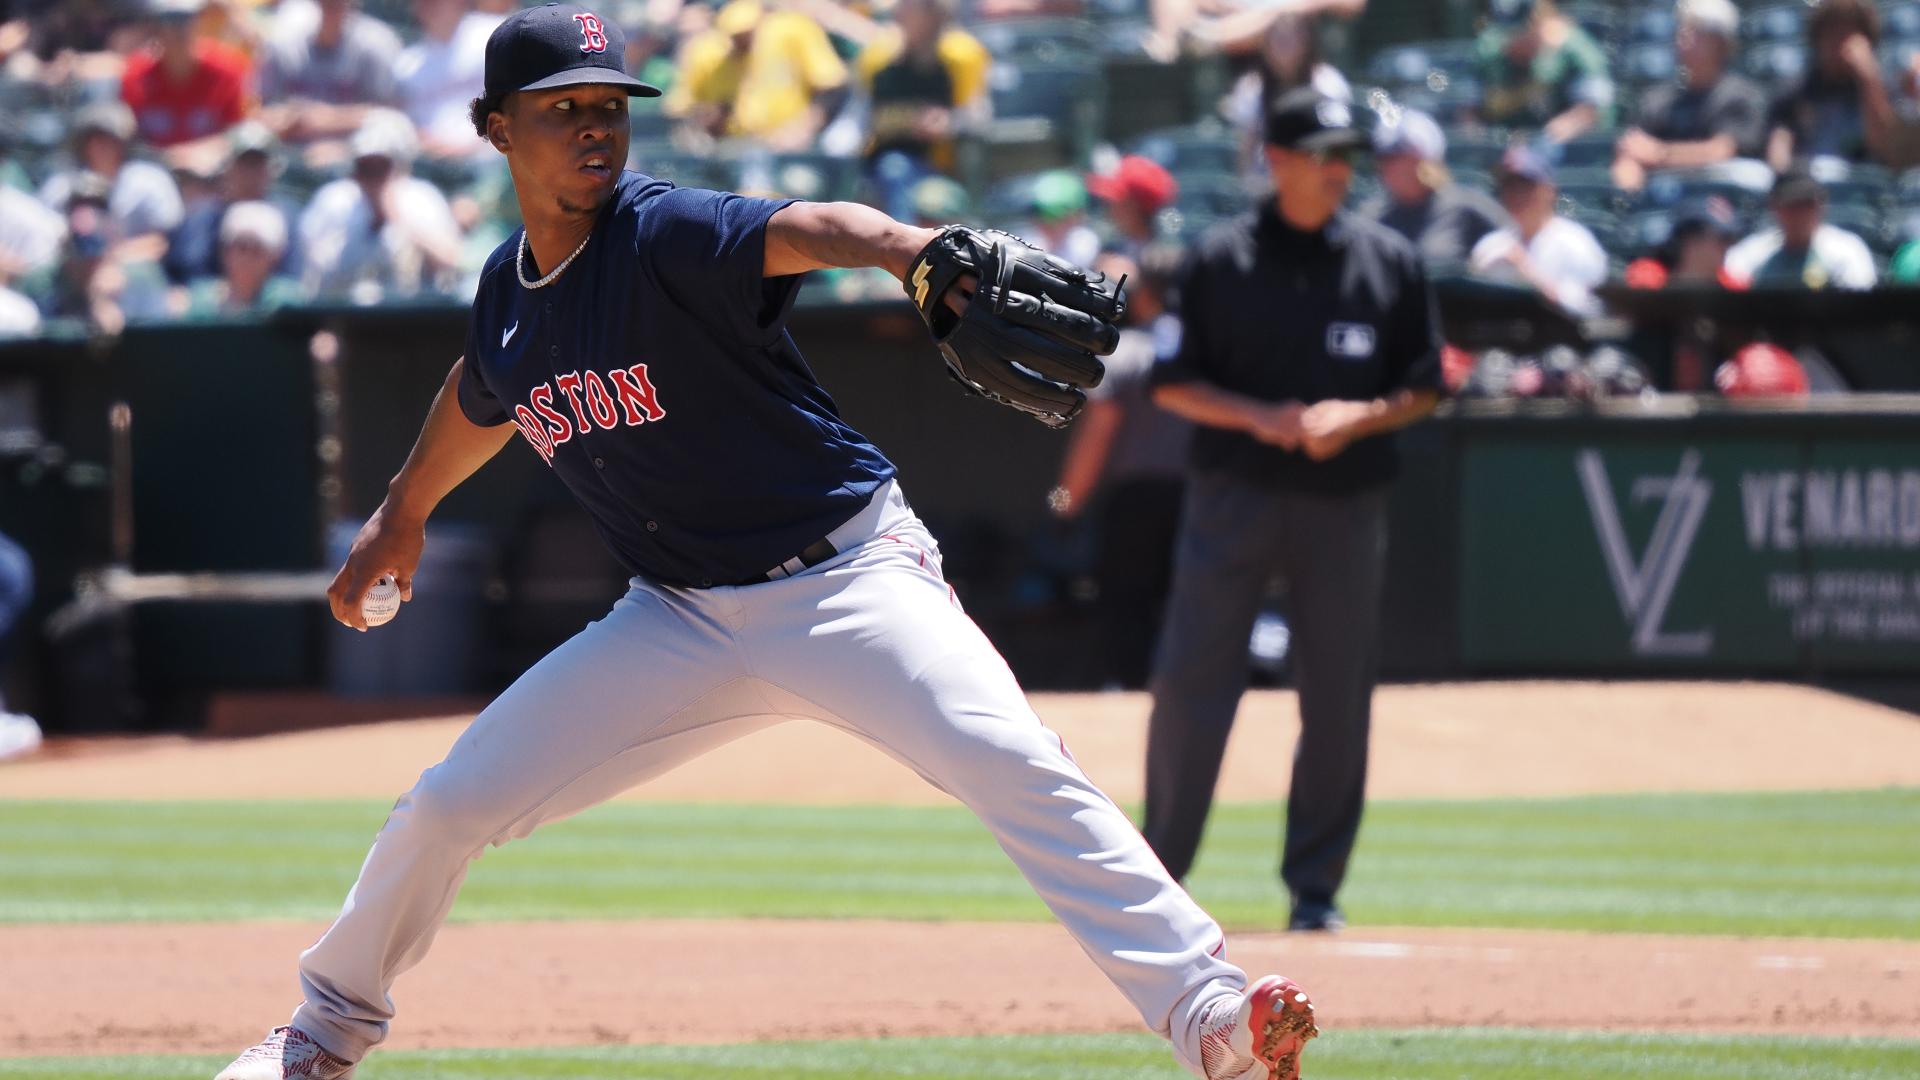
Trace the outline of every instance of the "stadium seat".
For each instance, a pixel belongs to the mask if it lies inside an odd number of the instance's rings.
[[[1616,76],[1620,81],[1633,85],[1665,82],[1673,79],[1678,69],[1671,41],[1665,42],[1643,42],[1629,46],[1622,51],[1615,69]]]
[[[1066,60],[1078,59],[1092,61],[1100,55],[1101,33],[1091,22],[1081,19],[1009,19],[982,23],[971,27],[970,32],[998,59],[1024,63],[1029,61],[1047,65]]]
[[[860,164],[856,159],[835,157],[819,153],[791,153],[774,155],[750,163],[743,161],[739,179],[743,189],[750,188],[773,191],[781,196],[816,201],[839,201],[853,198],[860,181]]]
[[[1447,140],[1446,163],[1457,175],[1464,170],[1487,172],[1499,161],[1507,146],[1505,137],[1480,128],[1452,128],[1445,132]]]
[[[1920,37],[1907,36],[1896,39],[1884,40],[1880,45],[1878,51],[1884,77],[1888,81],[1890,89],[1896,95],[1906,73],[1910,68],[1916,54],[1920,54]]]
[[[1643,194],[1643,205],[1648,207],[1671,208],[1686,200],[1714,195],[1723,196],[1750,219],[1764,205],[1767,185],[1753,183],[1742,177],[1728,176],[1725,170],[1702,170],[1692,173],[1664,172],[1651,175]]]
[[[1622,44],[1641,42],[1672,42],[1676,26],[1674,9],[1670,4],[1631,9],[1623,17],[1620,30],[1620,40]]]
[[[1451,81],[1463,76],[1476,76],[1475,43],[1470,39],[1449,39],[1409,43],[1387,47],[1376,53],[1369,62],[1365,73],[1368,80],[1385,85],[1421,85],[1435,90],[1433,83]]]
[[[1629,259],[1652,253],[1671,239],[1673,228],[1672,211],[1666,207],[1640,211],[1621,220],[1615,239],[1620,254]]]
[[[1892,39],[1920,37],[1920,3],[1913,0],[1905,0],[1905,2],[1888,3],[1881,7],[1884,39]]]
[[[1744,13],[1741,20],[1741,36],[1750,42],[1805,42],[1804,29],[1808,5],[1796,2],[1759,7]]]
[[[1608,168],[1614,159],[1615,147],[1619,137],[1619,130],[1608,129],[1586,132],[1562,144],[1559,166],[1566,169]]]
[[[1782,82],[1797,79],[1806,71],[1808,60],[1807,46],[1802,42],[1792,41],[1751,42],[1744,51],[1740,63],[1741,69],[1749,76],[1764,83]]]
[[[1152,132],[1137,139],[1126,147],[1127,152],[1143,156],[1176,174],[1211,172],[1231,175],[1238,170],[1240,150],[1237,135],[1217,120],[1209,119],[1194,125]]]
[[[1053,144],[1066,161],[1083,161],[1104,132],[1104,73],[1097,60],[1060,54],[1055,60],[996,61],[988,75],[995,119],[985,134],[989,144]]]
[[[1579,169],[1565,169],[1560,172],[1557,185],[1563,199],[1590,209],[1601,210],[1617,216],[1633,213],[1643,208],[1642,192],[1627,191],[1614,186],[1606,170],[1602,168],[1583,168]]]

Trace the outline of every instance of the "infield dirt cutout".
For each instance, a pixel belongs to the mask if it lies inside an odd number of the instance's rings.
[[[667,920],[466,924],[447,927],[424,965],[399,980],[392,1049],[1139,1030],[1139,1018],[1061,928],[1051,924]],[[1484,1025],[1920,1037],[1920,942],[1577,934],[1535,931],[1356,928],[1341,935],[1236,935],[1227,955],[1253,972],[1284,971],[1311,990],[1327,1027]],[[1813,689],[1768,683],[1510,683],[1383,687],[1376,700],[1372,796],[1466,798],[1651,791],[1853,788],[1920,784],[1920,721],[1908,714]],[[325,927],[304,923],[0,925],[0,1055],[235,1052],[284,1019],[299,996],[294,959]],[[445,751],[467,720],[451,717],[219,743],[171,737],[63,746],[0,770],[0,798],[391,798]],[[627,797],[668,801],[923,804],[947,799],[873,749],[816,724],[785,724],[727,747]],[[1123,801],[1138,798],[1147,703],[1143,695],[1034,695],[1035,711],[1064,737],[1090,775]],[[1273,799],[1284,794],[1296,721],[1291,693],[1249,693],[1220,784],[1223,800]]]

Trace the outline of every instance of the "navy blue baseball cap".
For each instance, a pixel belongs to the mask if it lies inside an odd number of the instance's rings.
[[[522,90],[540,90],[587,84],[625,86],[631,96],[658,97],[663,91],[627,75],[624,65],[624,34],[618,25],[585,8],[569,4],[552,3],[522,10],[511,15],[492,32],[485,51],[485,92],[488,98]]]

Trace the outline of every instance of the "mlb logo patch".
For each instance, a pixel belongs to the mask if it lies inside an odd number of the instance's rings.
[[[1356,360],[1368,359],[1373,355],[1376,345],[1376,330],[1371,325],[1355,323],[1336,322],[1329,325],[1326,340],[1326,351],[1331,356],[1343,359]]]

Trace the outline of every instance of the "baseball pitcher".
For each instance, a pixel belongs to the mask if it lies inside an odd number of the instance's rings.
[[[218,1080],[346,1077],[389,1030],[394,979],[425,958],[473,859],[744,735],[796,717],[832,725],[877,747],[974,810],[1069,931],[1190,1069],[1210,1080],[1291,1080],[1314,1025],[1307,995],[1277,975],[1253,982],[1223,958],[1223,932],[1167,873],[1125,815],[1086,777],[1028,706],[1008,667],[952,597],[935,542],[907,504],[887,457],[842,421],[783,327],[805,271],[878,265],[901,278],[956,378],[970,389],[1059,425],[1075,415],[1115,341],[1118,286],[998,234],[908,227],[864,206],[768,200],[683,188],[626,171],[629,96],[660,93],[625,74],[621,30],[580,6],[550,4],[511,15],[487,42],[484,96],[473,103],[475,129],[508,159],[525,225],[485,263],[467,340],[385,502],[360,532],[329,593],[334,617],[364,631],[363,598],[386,575],[408,596],[431,510],[518,433],[564,481],[634,578],[612,611],[543,659],[501,695],[394,806],[334,924],[299,960],[304,998],[289,1021],[218,1074]]]

